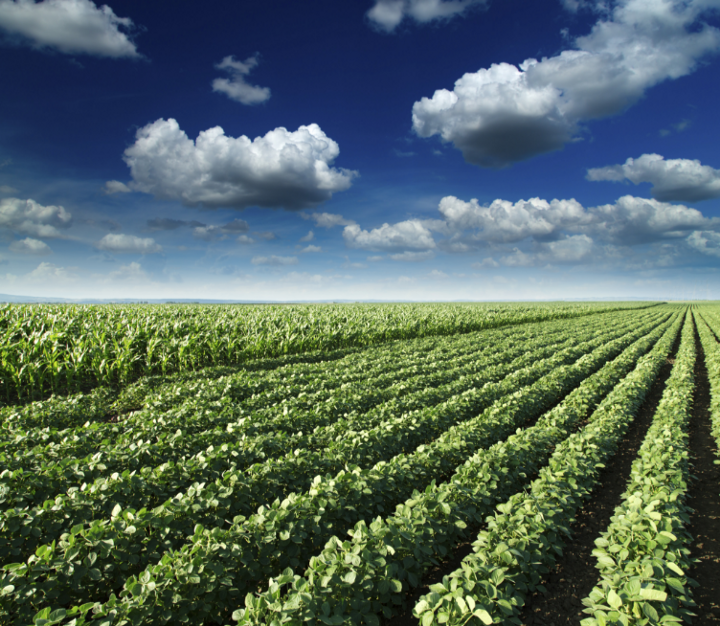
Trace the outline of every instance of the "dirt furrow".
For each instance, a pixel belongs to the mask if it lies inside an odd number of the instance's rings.
[[[695,511],[691,518],[689,530],[694,539],[690,554],[697,561],[689,575],[699,583],[699,587],[692,589],[693,597],[698,606],[694,610],[698,624],[720,624],[720,465],[715,465],[717,444],[711,433],[710,388],[703,350],[696,329],[696,348],[698,356],[695,371],[695,392],[694,405],[688,433],[693,475],[695,479],[690,486],[690,496],[688,503]]]

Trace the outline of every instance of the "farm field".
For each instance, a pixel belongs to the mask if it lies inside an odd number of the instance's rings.
[[[720,623],[720,465],[714,465],[720,441],[720,306],[712,304],[567,303],[555,304],[350,305],[242,307],[160,306],[9,306],[1,308],[0,507],[0,625],[235,624],[527,624],[627,624]]]

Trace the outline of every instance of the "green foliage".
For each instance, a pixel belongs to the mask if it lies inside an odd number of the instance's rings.
[[[599,312],[651,306],[647,303],[604,304],[510,305],[449,304],[284,306],[116,306],[0,305],[0,402],[14,404],[45,397],[52,393],[66,394],[99,386],[126,385],[142,376],[197,370],[209,366],[232,365],[254,359],[355,347],[364,347],[393,340],[464,333],[520,323],[570,318]]]
[[[441,615],[472,624],[514,619],[522,600],[561,548],[568,515],[582,502],[602,458],[607,457],[641,401],[680,326],[679,308],[665,306],[590,315],[613,307],[500,307],[487,319],[504,328],[467,332],[483,307],[418,309],[403,332],[429,335],[362,349],[350,341],[336,348],[247,361],[241,366],[213,368],[114,380],[89,392],[0,409],[0,623],[83,625],[190,623],[341,623],[374,624],[399,612],[425,573],[496,509],[489,531],[498,532],[486,581],[454,575],[437,585],[416,611],[428,625]],[[404,309],[389,307],[387,317],[372,322],[378,332]],[[550,312],[564,321],[517,325]],[[463,571],[489,565],[479,558],[463,565]],[[521,490],[538,471],[541,477],[526,493]],[[433,334],[437,330],[464,332],[448,337]],[[424,330],[412,324],[426,314]],[[589,419],[591,423],[574,436],[572,431]]]
[[[685,504],[689,475],[687,428],[691,414],[694,384],[695,344],[693,323],[688,315],[676,361],[650,428],[633,464],[629,484],[624,496],[624,502],[616,508],[609,527],[596,542],[595,556],[601,575],[600,583],[583,602],[591,616],[583,621],[583,626],[603,626],[607,624],[636,624],[640,626],[688,621],[693,614],[689,607],[695,606],[689,589],[695,582],[687,577],[685,572],[691,565],[688,546],[692,539],[686,528],[689,523],[690,508]]]

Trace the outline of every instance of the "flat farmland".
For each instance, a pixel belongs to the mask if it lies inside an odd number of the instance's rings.
[[[720,465],[720,307],[713,304],[606,303],[248,306],[4,306],[0,320],[0,625],[221,624],[527,624],[655,624],[720,622]]]

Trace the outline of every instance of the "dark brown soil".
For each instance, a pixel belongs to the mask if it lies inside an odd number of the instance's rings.
[[[595,547],[594,541],[606,529],[626,487],[633,461],[650,425],[672,369],[672,364],[680,342],[679,333],[670,355],[619,447],[617,452],[602,471],[599,483],[588,502],[578,514],[575,523],[571,526],[572,538],[563,550],[563,556],[543,583],[547,591],[546,595],[536,594],[529,598],[520,618],[524,626],[576,626],[584,617],[582,601],[598,582],[599,574],[592,551]]]
[[[710,388],[701,344],[696,332],[696,344],[698,359],[695,371],[696,386],[693,415],[689,426],[689,441],[693,467],[692,472],[696,479],[690,486],[690,497],[687,504],[695,509],[689,530],[695,540],[691,548],[692,558],[699,560],[688,574],[701,585],[691,591],[698,606],[692,611],[698,616],[693,622],[701,625],[720,624],[720,465],[715,465],[717,444],[711,433],[710,408]]]

